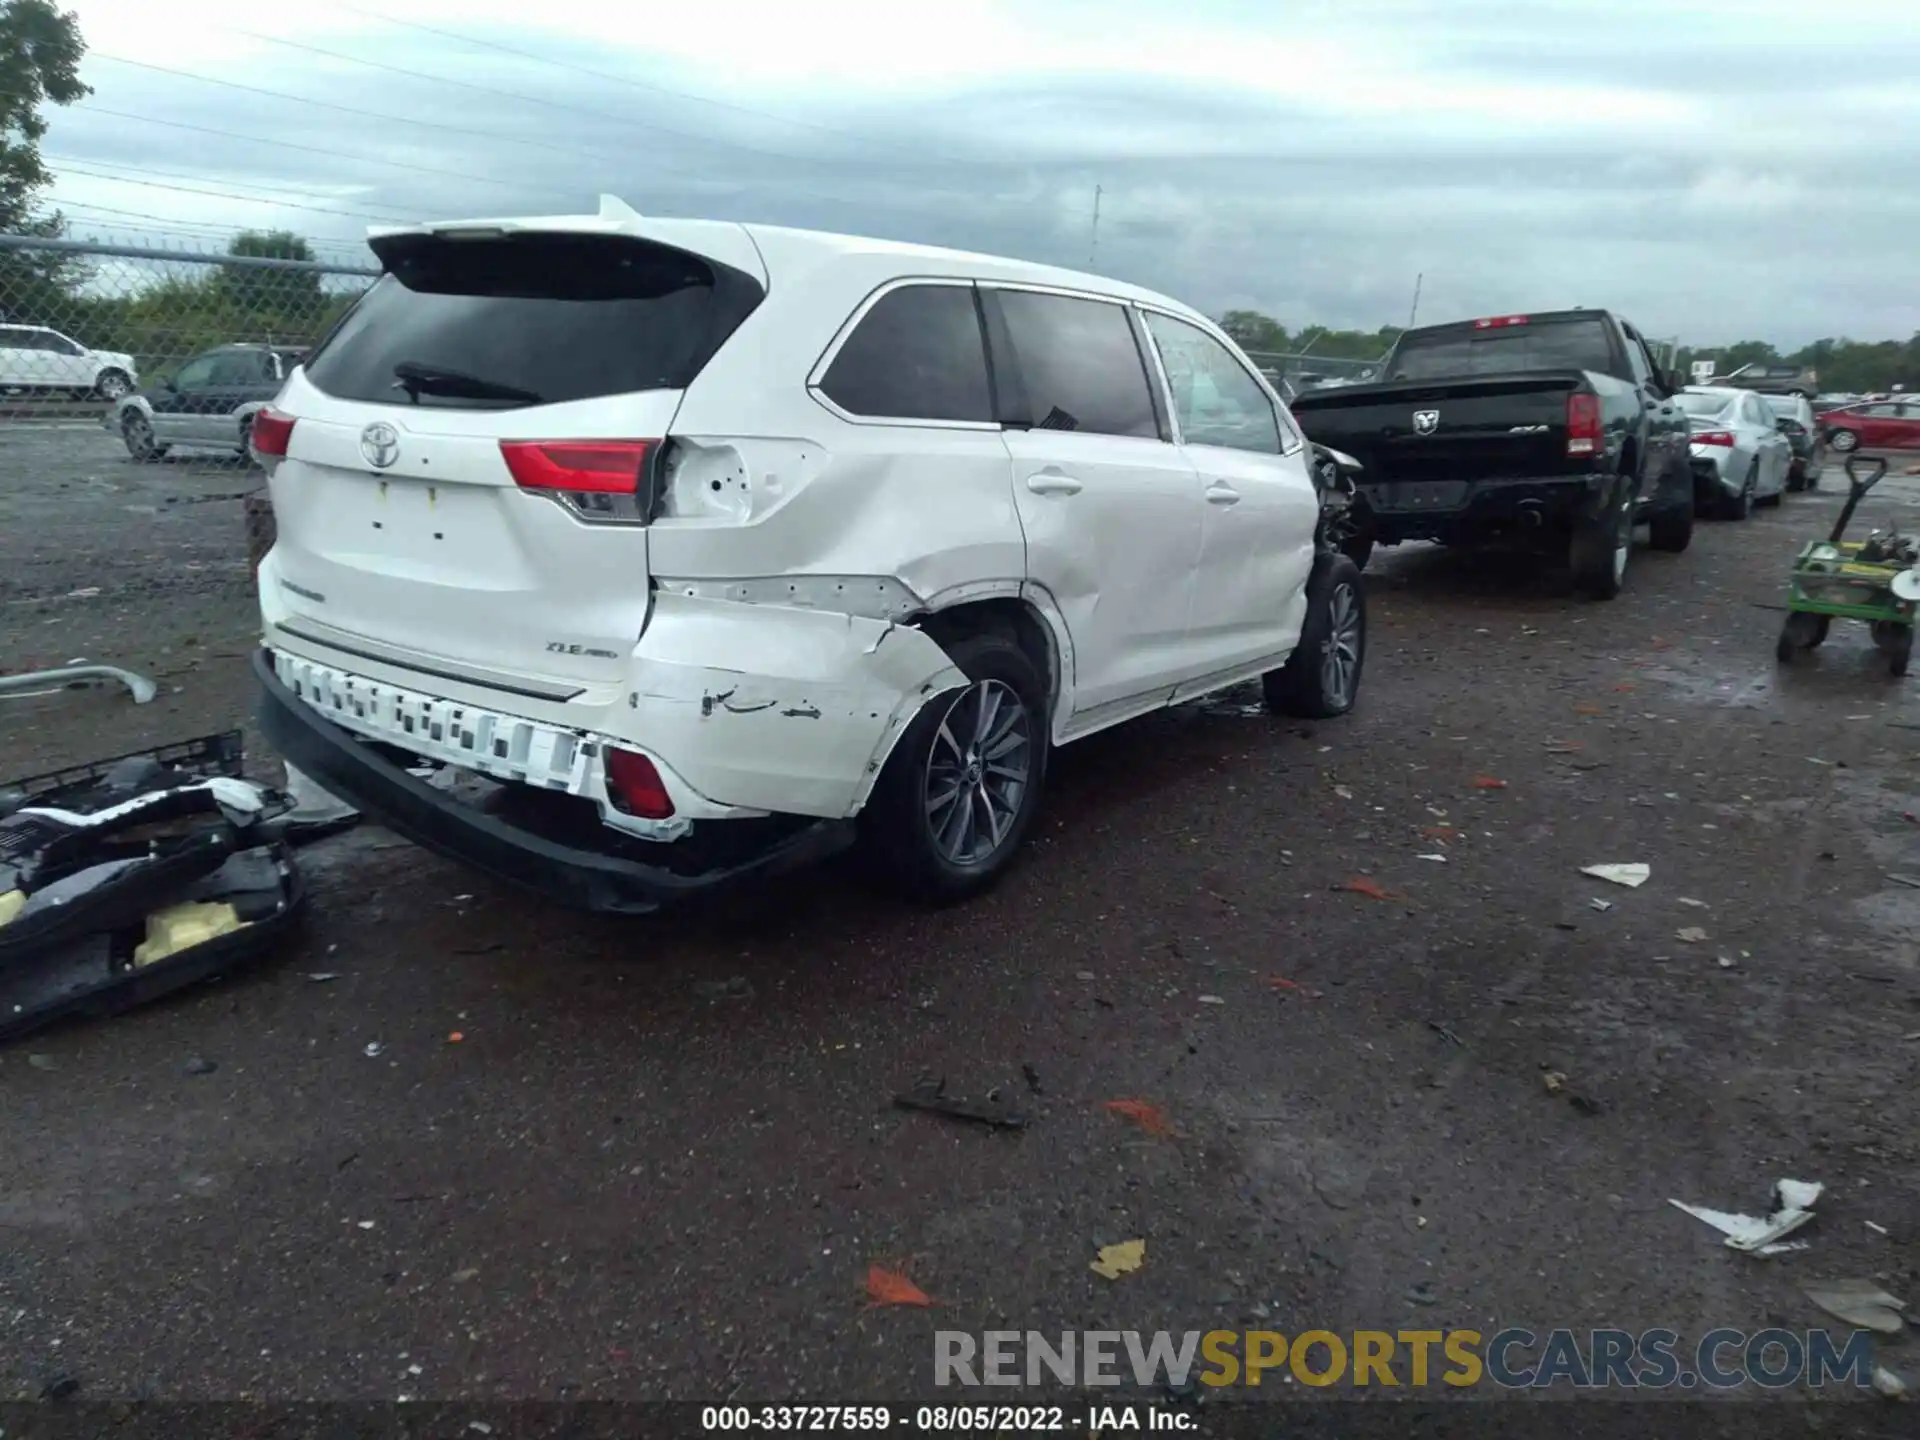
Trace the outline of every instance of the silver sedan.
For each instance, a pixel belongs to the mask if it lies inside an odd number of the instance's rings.
[[[1755,504],[1778,505],[1785,492],[1792,461],[1792,445],[1766,401],[1755,392],[1723,387],[1688,387],[1675,400],[1688,417],[1692,432],[1690,450],[1697,505],[1735,519],[1745,519]]]

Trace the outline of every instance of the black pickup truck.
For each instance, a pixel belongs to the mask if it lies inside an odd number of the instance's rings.
[[[1422,539],[1466,547],[1509,537],[1565,548],[1579,589],[1596,598],[1611,598],[1622,588],[1635,524],[1649,523],[1653,548],[1678,553],[1690,543],[1694,513],[1688,420],[1672,398],[1686,383],[1679,374],[1661,371],[1635,328],[1604,310],[1577,310],[1487,318],[1405,331],[1381,366],[1379,382],[1302,393],[1290,408],[1311,441],[1354,456],[1363,465],[1351,552],[1362,565],[1374,545]]]

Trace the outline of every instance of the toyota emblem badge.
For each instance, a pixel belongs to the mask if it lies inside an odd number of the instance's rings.
[[[360,437],[360,449],[367,462],[376,468],[384,469],[393,465],[399,454],[399,437],[394,427],[384,422],[377,422],[364,427]]]

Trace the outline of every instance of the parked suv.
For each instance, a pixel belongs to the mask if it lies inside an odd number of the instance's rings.
[[[103,427],[121,436],[131,457],[139,461],[157,460],[176,445],[216,448],[246,456],[253,416],[276,395],[301,358],[300,350],[260,344],[241,343],[222,346],[194,356],[163,381],[123,398],[103,416]]]
[[[386,272],[253,423],[253,450],[268,468],[278,539],[261,566],[263,728],[286,758],[328,789],[428,848],[589,909],[630,912],[800,862],[858,838],[907,890],[937,902],[976,892],[1005,870],[1039,808],[1051,748],[1147,712],[1256,678],[1274,709],[1326,718],[1352,707],[1364,659],[1365,615],[1357,571],[1318,542],[1320,503],[1304,440],[1265,381],[1216,325],[1176,301],[1120,283],[1008,259],[757,225],[643,218],[609,198],[596,216],[471,222],[373,233]]]
[[[34,326],[0,325],[0,392],[52,391],[116,401],[130,392],[139,382],[134,359],[125,353],[93,351],[55,330]]]

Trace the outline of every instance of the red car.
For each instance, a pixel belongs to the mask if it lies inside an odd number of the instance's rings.
[[[1818,417],[1818,423],[1832,449],[1843,454],[1859,449],[1920,449],[1920,400],[1884,400],[1859,403],[1824,413]]]

